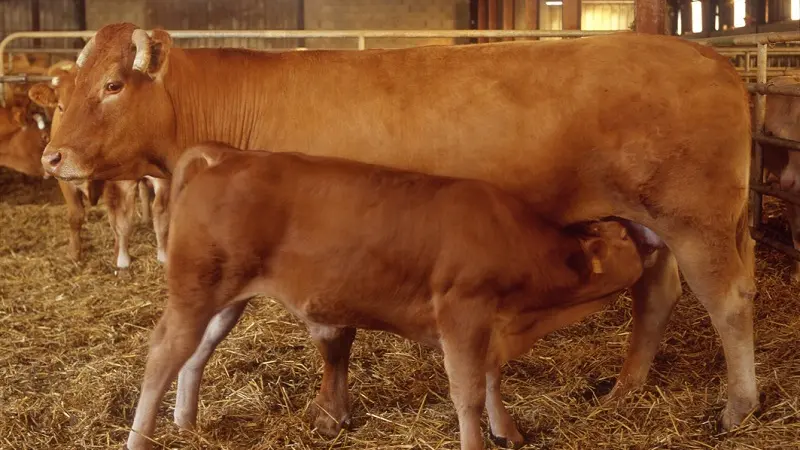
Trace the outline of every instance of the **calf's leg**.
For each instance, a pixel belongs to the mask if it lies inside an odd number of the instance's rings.
[[[201,342],[197,349],[188,361],[183,366],[178,375],[176,404],[174,412],[174,422],[183,429],[191,429],[195,427],[196,423],[200,386],[205,366],[218,345],[230,332],[239,320],[248,302],[242,300],[227,307],[215,315],[207,326]]]
[[[524,438],[518,429],[513,419],[505,408],[503,404],[500,388],[501,377],[499,367],[492,367],[486,374],[486,397],[485,404],[493,438],[506,448],[518,448],[524,444]]]
[[[157,411],[164,394],[184,364],[196,350],[212,315],[206,314],[199,308],[186,308],[187,303],[181,303],[170,298],[163,314],[151,337],[151,345],[146,365],[143,383],[135,414],[132,428],[127,441],[127,449],[132,450],[150,449],[152,436],[155,428]]]
[[[154,188],[154,198],[152,210],[153,218],[153,224],[156,236],[157,244],[157,258],[159,262],[165,263],[167,258],[166,247],[168,237],[169,217],[169,209],[170,181],[166,179],[152,178],[148,177],[152,183]]]
[[[487,318],[491,317],[488,300],[477,298],[458,298],[453,290],[445,296],[435,301],[436,317],[444,359],[445,370],[448,376],[450,395],[458,415],[461,450],[480,450],[484,449],[480,420],[486,399],[487,363],[487,354],[490,336],[490,322]]]
[[[136,181],[126,181],[107,182],[103,195],[108,212],[108,218],[115,236],[115,258],[117,267],[121,269],[129,268],[130,263],[130,257],[128,249],[129,239],[133,225],[135,203],[136,185]]]
[[[668,248],[664,247],[657,250],[654,256],[654,264],[645,270],[642,276],[632,288],[633,306],[633,328],[629,340],[628,353],[617,381],[607,399],[617,399],[642,386],[644,383],[666,329],[670,316],[682,292],[677,262],[672,252]]]
[[[308,324],[309,329],[312,339],[322,356],[324,364],[323,373],[320,390],[311,409],[311,415],[314,426],[321,435],[328,437],[335,437],[342,429],[350,426],[351,416],[349,406],[348,381],[348,370],[351,347],[356,335],[356,328],[338,328],[314,324]]]
[[[81,192],[74,183],[66,181],[59,180],[58,184],[66,203],[69,226],[70,226],[69,245],[69,254],[72,259],[76,260],[80,260],[81,256],[81,239],[80,234],[85,218],[85,209],[83,201],[83,196]]]

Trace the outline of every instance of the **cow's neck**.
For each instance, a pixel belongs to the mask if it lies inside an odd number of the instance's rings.
[[[243,52],[229,49],[185,49],[174,48],[171,52],[169,69],[164,82],[173,104],[176,118],[176,132],[175,139],[166,150],[164,165],[171,171],[181,153],[190,146],[207,141],[217,141],[243,149],[252,149],[255,144],[254,135],[259,126],[265,126],[264,108],[268,104],[262,93],[270,60],[275,56],[264,52],[248,52],[247,58],[241,57]],[[217,63],[208,65],[209,55],[216,52]]]

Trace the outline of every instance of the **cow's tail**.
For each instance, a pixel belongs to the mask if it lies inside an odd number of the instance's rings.
[[[189,182],[199,173],[218,164],[224,158],[225,150],[213,145],[201,144],[189,148],[180,156],[173,171],[171,183],[170,204],[175,205],[181,193]]]

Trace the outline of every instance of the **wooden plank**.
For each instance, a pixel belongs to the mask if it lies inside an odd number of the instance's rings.
[[[637,32],[651,34],[665,34],[666,4],[666,0],[635,0],[635,28]]]
[[[525,6],[526,8],[526,21],[527,29],[534,30],[539,30],[539,0],[526,0]],[[529,38],[532,40],[536,40],[539,38]]]
[[[563,0],[562,13],[562,30],[581,30],[581,0]]]
[[[486,30],[488,22],[488,0],[478,0],[477,10],[478,23],[477,30]],[[478,38],[478,42],[482,43],[486,42],[486,38]]]
[[[514,14],[515,4],[514,0],[502,0],[503,11],[502,22],[502,26],[503,30],[513,30],[515,27],[514,18]],[[505,38],[504,41],[509,41],[513,40],[513,38]]]

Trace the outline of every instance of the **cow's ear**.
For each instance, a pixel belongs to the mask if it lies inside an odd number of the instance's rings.
[[[139,29],[135,29],[132,35],[132,46],[135,51],[135,55],[132,68],[136,71],[143,72],[153,79],[158,80],[162,79],[167,70],[169,53],[172,45],[172,40],[170,35],[165,31],[161,29],[157,29],[148,34],[145,30]]]
[[[602,238],[596,237],[591,237],[586,239],[581,239],[581,245],[587,262],[593,274],[601,274],[604,272],[603,263],[607,257],[608,253],[608,245]]]
[[[28,92],[28,96],[33,102],[42,107],[55,109],[58,103],[56,94],[48,84],[44,83],[37,83],[30,88]]]

